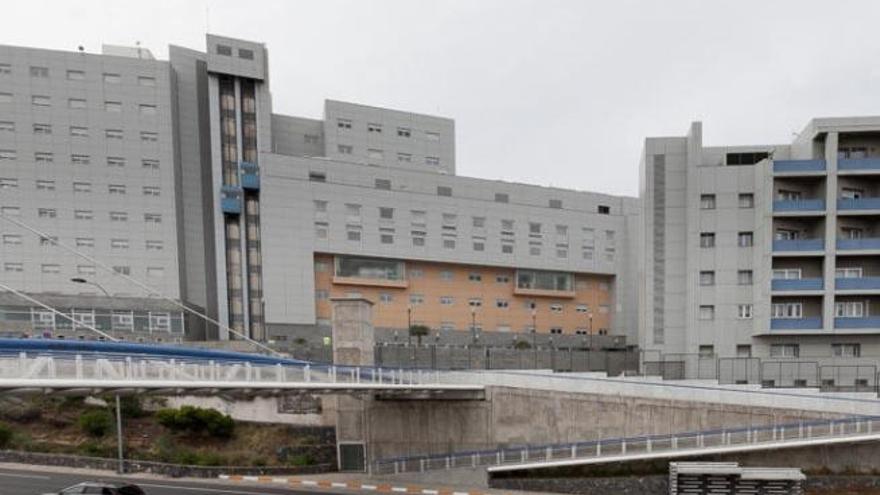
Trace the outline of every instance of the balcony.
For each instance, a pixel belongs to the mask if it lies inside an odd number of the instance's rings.
[[[804,278],[800,279],[775,279],[771,281],[771,291],[816,291],[823,290],[824,286],[824,279],[820,278]]]
[[[825,210],[825,201],[821,199],[803,199],[799,200],[777,200],[773,202],[773,212],[790,212],[813,211],[821,212]]]
[[[242,210],[242,191],[240,187],[236,186],[222,186],[220,193],[220,205],[223,213],[234,214],[240,214]]]
[[[838,199],[837,204],[837,208],[840,210],[880,210],[880,198],[859,198],[857,199]]]
[[[880,238],[861,238],[857,239],[838,239],[836,243],[837,250],[880,250]]]
[[[880,329],[880,317],[874,316],[870,316],[866,317],[838,317],[834,319],[834,329],[871,329],[875,328]]]
[[[849,158],[851,159],[838,159],[838,170],[843,171],[880,171],[880,158],[867,158],[855,159]]]
[[[803,239],[794,239],[774,240],[772,248],[774,252],[799,251],[820,251],[824,250],[824,239],[820,238],[807,238]]]
[[[774,318],[770,320],[770,326],[771,330],[820,330],[822,327],[822,317],[805,317],[800,319],[792,318]]]
[[[246,190],[260,190],[260,171],[257,164],[248,162],[240,162],[241,180],[242,188]]]
[[[774,173],[812,172],[824,172],[826,168],[825,160],[816,159],[814,160],[777,160],[773,162],[773,169]]]
[[[838,290],[880,290],[880,277],[859,277],[857,278],[839,278],[835,279],[835,288]]]

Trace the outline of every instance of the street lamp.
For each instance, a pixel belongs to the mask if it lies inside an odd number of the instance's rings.
[[[588,327],[588,331],[590,342],[590,348],[589,350],[591,351],[593,347],[593,330],[592,332],[593,324],[593,316],[592,312],[589,312],[587,316],[588,316],[588,321],[589,325]]]
[[[81,284],[91,285],[96,287],[102,291],[107,297],[112,297],[108,291],[102,286],[96,282],[90,281],[84,278],[80,277],[75,277],[70,279],[71,282]]]
[[[410,304],[407,308],[407,322],[408,346],[411,346],[412,328],[412,307]]]
[[[537,352],[536,333],[537,335],[536,318],[537,313],[535,306],[531,310],[532,325],[531,332],[532,332],[534,363],[534,369],[537,369]]]
[[[476,325],[475,321],[476,315],[476,306],[471,306],[470,311],[471,311],[472,321],[471,327],[472,333],[472,344],[476,344],[477,339],[476,330]]]

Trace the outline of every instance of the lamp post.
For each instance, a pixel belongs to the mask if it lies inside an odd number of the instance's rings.
[[[531,310],[532,326],[531,331],[532,332],[534,363],[534,369],[537,369],[537,345],[536,341],[537,337],[536,336],[537,332],[536,321],[536,314],[537,316],[536,308],[533,307]]]
[[[71,282],[81,284],[91,285],[99,289],[108,297],[112,297],[108,291],[101,285],[96,282],[90,281],[84,278],[80,277],[75,277],[70,279]]]
[[[470,310],[472,318],[471,326],[472,336],[472,344],[475,345],[477,341],[476,322],[475,323],[476,315],[476,306],[471,306]]]
[[[411,344],[411,340],[412,316],[412,307],[411,305],[407,307],[407,326],[408,342],[408,346],[412,345]]]
[[[590,340],[590,349],[588,350],[592,350],[593,346],[593,330],[592,332],[593,324],[593,316],[592,312],[588,312],[588,324],[589,322],[588,332]]]

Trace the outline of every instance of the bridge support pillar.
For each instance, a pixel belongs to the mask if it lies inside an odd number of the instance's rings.
[[[373,367],[375,338],[372,311],[372,302],[362,298],[332,298],[332,341],[334,366]],[[338,467],[340,471],[356,471],[365,472],[369,470],[372,455],[367,444],[369,422],[367,417],[372,396],[338,396],[334,399],[337,413],[336,432]],[[351,381],[359,381],[360,368],[353,374],[356,378]],[[338,377],[350,375],[342,372]]]

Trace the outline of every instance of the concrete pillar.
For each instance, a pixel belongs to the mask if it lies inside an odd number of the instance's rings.
[[[332,312],[332,340],[334,364],[338,366],[357,366],[372,367],[374,363],[374,354],[375,338],[372,311],[372,302],[362,298],[331,298]],[[356,397],[348,396],[339,396],[335,398],[337,415],[336,430],[338,465],[340,471],[368,471],[371,455],[367,445],[368,431],[368,406],[372,399],[368,394]]]
[[[827,332],[833,332],[834,316],[834,305],[836,262],[837,216],[837,200],[838,194],[837,171],[837,162],[838,140],[839,136],[837,132],[828,132],[825,142],[826,180],[826,197],[824,279],[823,318],[823,329]]]

